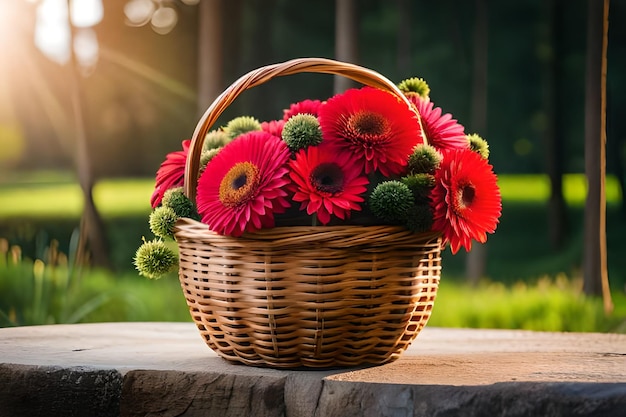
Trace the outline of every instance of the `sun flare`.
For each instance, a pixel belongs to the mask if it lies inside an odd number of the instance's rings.
[[[4,55],[3,51],[7,49],[12,49],[16,35],[21,31],[20,26],[24,26],[26,14],[23,9],[26,4],[20,1],[10,0],[0,0],[0,56]]]

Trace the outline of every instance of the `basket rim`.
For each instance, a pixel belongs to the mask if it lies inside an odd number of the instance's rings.
[[[211,230],[208,225],[190,218],[180,218],[174,226],[174,236],[178,242],[185,239],[198,240],[221,246],[241,247],[255,245],[271,247],[277,247],[293,245],[301,246],[313,243],[330,242],[336,247],[346,247],[352,245],[357,245],[379,243],[391,243],[395,245],[421,246],[428,242],[440,242],[441,232],[437,231],[431,231],[416,233],[409,230],[402,226],[388,225],[369,225],[303,226],[280,226],[272,228],[262,229],[253,233],[247,232],[238,237],[223,235]]]

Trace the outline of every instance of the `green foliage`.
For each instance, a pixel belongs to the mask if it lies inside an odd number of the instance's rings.
[[[82,268],[74,265],[75,246],[77,234],[74,234],[70,256],[58,251],[58,242],[52,240],[48,246],[39,248],[43,258],[31,259],[23,257],[21,247],[10,245],[6,239],[0,239],[0,327],[30,325],[115,321],[184,321],[190,318],[178,282],[174,280],[148,281],[144,279],[139,279],[136,274],[115,274],[111,272]]]
[[[10,246],[6,239],[0,239],[0,324],[6,325],[46,324],[57,323],[75,323],[112,300],[114,292],[89,293],[81,290],[82,269],[75,266],[75,260],[73,255],[68,256],[58,250],[58,242],[53,240],[50,245],[39,251],[41,256],[33,260],[23,257],[21,248],[14,245]],[[70,246],[74,255],[78,237],[75,231]]]
[[[0,240],[0,327],[43,324],[130,321],[189,321],[190,317],[180,285],[177,280],[144,280],[133,274],[117,274],[95,270],[72,270],[69,259],[54,249],[55,243],[46,248],[49,254],[46,262],[22,258],[18,247],[9,247],[6,240]],[[486,281],[473,288],[444,273],[428,326],[453,327],[519,329],[547,331],[610,332],[626,332],[626,294],[614,292],[615,311],[609,316],[604,316],[601,299],[582,296],[580,281],[567,279],[564,275],[542,278],[533,283],[518,282],[512,285]]]
[[[437,296],[429,325],[446,327],[490,328],[520,329],[546,331],[600,332],[626,332],[626,309],[615,310],[609,317],[604,314],[602,299],[582,295],[582,283],[578,280],[572,280],[560,274],[556,278],[544,277],[531,284],[522,281],[507,286],[502,283],[485,281],[474,287],[443,278]],[[616,292],[614,295],[616,304],[623,304],[626,300],[626,295]]]

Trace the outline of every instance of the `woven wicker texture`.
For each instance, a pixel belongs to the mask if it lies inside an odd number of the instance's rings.
[[[273,228],[236,238],[214,234],[205,224],[189,219],[180,219],[174,228],[179,250],[180,266],[179,277],[192,317],[207,345],[225,359],[249,365],[282,368],[324,368],[386,363],[397,359],[427,323],[435,301],[441,268],[441,239],[437,233],[416,234],[395,226],[298,226]],[[303,58],[254,70],[237,80],[214,101],[198,124],[190,147],[185,174],[185,193],[195,199],[200,153],[205,135],[226,107],[243,91],[277,76],[306,72],[320,72],[341,75],[393,93],[411,106],[392,82],[373,71],[350,64],[318,58]]]

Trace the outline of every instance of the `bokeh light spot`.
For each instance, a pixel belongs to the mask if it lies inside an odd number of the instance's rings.
[[[519,156],[527,156],[531,153],[533,149],[533,145],[532,142],[525,138],[520,138],[514,142],[514,149],[515,153]]]

